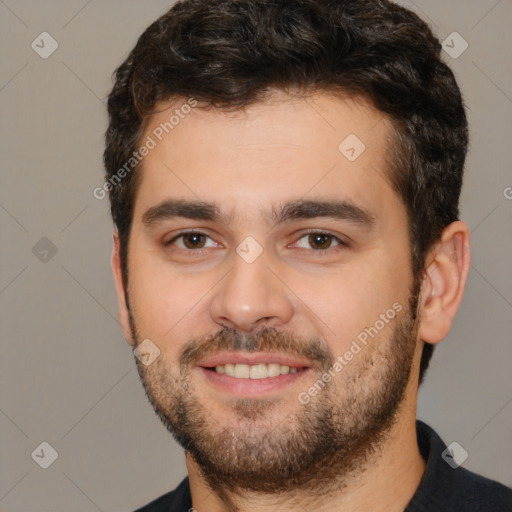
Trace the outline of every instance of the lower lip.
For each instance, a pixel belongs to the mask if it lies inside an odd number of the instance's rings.
[[[205,377],[211,383],[217,388],[231,395],[242,397],[259,397],[264,394],[282,390],[296,383],[311,371],[309,368],[302,369],[295,373],[283,374],[279,376],[260,379],[255,379],[237,378],[215,372],[199,366],[198,369]]]

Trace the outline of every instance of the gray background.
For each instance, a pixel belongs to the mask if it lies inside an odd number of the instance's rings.
[[[0,79],[2,182],[0,198],[1,259],[0,290],[2,333],[0,393],[0,510],[6,512],[130,511],[172,488],[185,476],[184,457],[147,402],[128,347],[117,321],[117,304],[109,264],[112,232],[107,200],[95,200],[91,191],[102,184],[103,135],[106,125],[104,99],[111,87],[110,74],[123,60],[145,27],[170,7],[170,1],[0,0],[2,50]],[[510,376],[512,318],[511,235],[512,177],[510,170],[510,139],[512,124],[512,89],[510,23],[512,11],[511,0],[415,1],[401,2],[424,17],[442,40],[457,30],[470,45],[456,60],[445,54],[459,79],[468,107],[472,138],[462,202],[463,217],[472,231],[473,262],[465,298],[450,336],[439,345],[421,394],[418,416],[435,427],[447,443],[457,441],[470,453],[463,466],[512,485],[512,388]],[[48,59],[42,59],[30,46],[41,32],[48,31],[60,46]],[[58,459],[47,469],[40,468],[30,454],[45,440],[58,452]]]

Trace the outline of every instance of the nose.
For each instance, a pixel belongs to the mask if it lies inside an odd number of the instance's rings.
[[[234,254],[234,263],[232,268],[215,288],[210,307],[212,319],[220,325],[246,332],[254,331],[264,327],[278,327],[288,323],[293,315],[293,305],[290,299],[290,292],[286,285],[277,276],[278,272],[270,266],[264,252],[252,263],[247,262],[237,254]]]

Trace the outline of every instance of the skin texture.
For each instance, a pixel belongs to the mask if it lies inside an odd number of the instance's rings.
[[[194,508],[198,510],[298,510],[314,506],[318,510],[403,510],[419,483],[425,466],[416,444],[415,421],[419,365],[423,342],[436,343],[446,337],[462,297],[469,266],[469,232],[462,221],[449,225],[429,255],[417,303],[418,316],[415,321],[407,215],[404,206],[385,178],[387,147],[393,136],[391,122],[362,100],[343,99],[320,93],[298,99],[277,91],[266,101],[236,112],[194,108],[143,160],[128,254],[129,275],[127,288],[123,282],[116,234],[112,262],[119,297],[120,317],[129,343],[135,345],[149,338],[161,353],[149,367],[136,361],[147,395],[166,426],[185,447]],[[301,358],[311,368],[282,387],[260,396],[242,397],[213,385],[197,365],[201,358],[224,349],[249,354],[265,351]],[[274,222],[271,214],[284,203],[301,200],[322,201],[343,200],[364,210],[374,220],[370,225],[346,219],[319,217]],[[347,353],[360,333],[376,323],[396,303],[402,310],[379,331],[308,404],[300,403],[299,394],[309,390],[338,357]],[[224,217],[220,221],[182,218],[159,218],[144,223],[144,213],[170,199],[215,202]],[[366,145],[359,157],[351,162],[337,148],[352,133]],[[161,104],[147,126],[146,136],[186,100]],[[249,235],[259,244],[262,253],[250,264],[235,251]],[[311,230],[334,235],[348,245],[338,245],[336,238],[319,238],[323,248],[308,236]],[[202,233],[208,237],[174,239],[185,229]],[[279,468],[287,468],[281,479]]]

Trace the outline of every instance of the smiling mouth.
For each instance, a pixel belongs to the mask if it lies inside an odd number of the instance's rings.
[[[291,367],[286,365],[282,365],[278,363],[263,364],[263,363],[251,365],[247,364],[229,364],[219,365],[212,367],[204,368],[218,374],[222,374],[239,379],[252,379],[254,380],[278,377],[282,375],[293,374],[303,371],[306,367]]]

